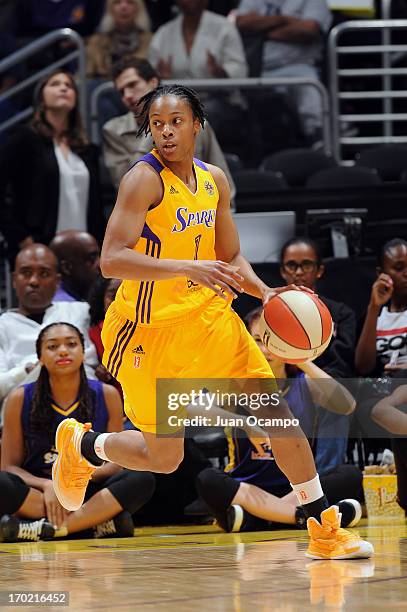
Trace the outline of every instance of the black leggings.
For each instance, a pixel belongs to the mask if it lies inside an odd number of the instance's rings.
[[[101,482],[90,482],[87,489],[85,500],[89,499],[102,489],[107,488],[119,503],[123,510],[126,510],[132,514],[149,501],[154,491],[155,483],[153,475],[148,472],[140,472],[124,469],[116,474]],[[17,512],[24,502],[29,492],[30,488],[20,476],[4,471],[0,471],[0,516],[7,514],[13,514]]]
[[[218,512],[222,512],[229,507],[239,488],[240,482],[234,479],[226,473],[214,468],[208,468],[200,473],[197,478],[196,485],[200,496],[213,511]],[[334,471],[326,475],[320,477],[322,487],[330,505],[335,504],[341,500],[351,498],[363,501],[363,495],[362,482],[363,478],[362,473],[357,466],[349,465],[341,465]],[[286,490],[274,491],[272,488],[264,490],[281,498],[293,490],[288,486]]]

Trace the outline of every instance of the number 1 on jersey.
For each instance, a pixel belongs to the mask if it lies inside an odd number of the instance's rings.
[[[195,251],[194,260],[198,260],[198,252],[202,234],[200,234],[195,237]],[[187,282],[188,288],[190,291],[197,287],[199,287],[199,283],[194,283],[192,280],[188,279]]]
[[[200,234],[195,237],[195,253],[194,260],[197,260],[198,258],[198,252],[201,239],[202,235],[203,234]]]

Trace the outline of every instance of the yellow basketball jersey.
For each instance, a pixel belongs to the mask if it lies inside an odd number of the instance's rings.
[[[133,250],[158,259],[198,260],[215,260],[215,221],[219,196],[217,186],[207,166],[195,158],[193,163],[197,182],[196,192],[192,193],[184,183],[166,166],[155,149],[137,162],[143,161],[151,165],[159,174],[163,183],[164,193],[160,204],[147,212],[145,224],[140,238]],[[158,326],[169,325],[176,319],[183,319],[196,309],[200,308],[214,296],[214,292],[197,284],[186,277],[178,277],[173,279],[154,281],[142,281],[124,280],[117,293],[115,303],[119,311],[128,319],[136,322],[138,326]]]

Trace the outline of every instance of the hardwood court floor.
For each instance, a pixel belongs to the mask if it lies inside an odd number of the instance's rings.
[[[362,526],[358,532],[374,544],[377,553],[373,560],[343,561],[311,561],[304,557],[307,539],[306,532],[293,530],[242,534],[224,534],[212,526],[138,529],[134,538],[10,544],[0,544],[0,590],[39,591],[70,591],[70,608],[52,607],[37,607],[42,610],[100,610],[178,612],[204,611],[235,612],[249,611],[264,612],[269,610],[292,611],[312,609],[341,610],[382,610],[407,610],[407,525],[388,526]],[[19,607],[19,611],[36,608]],[[4,610],[17,609],[6,606]]]

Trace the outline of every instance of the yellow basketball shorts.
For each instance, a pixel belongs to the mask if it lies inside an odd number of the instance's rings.
[[[145,432],[156,433],[157,429],[156,402],[156,379],[211,379],[274,378],[270,366],[238,315],[232,310],[228,302],[215,296],[209,303],[183,320],[164,327],[139,326],[123,317],[113,302],[107,311],[102,332],[104,351],[103,364],[122,386],[125,398],[125,411],[128,417],[136,427]]]

